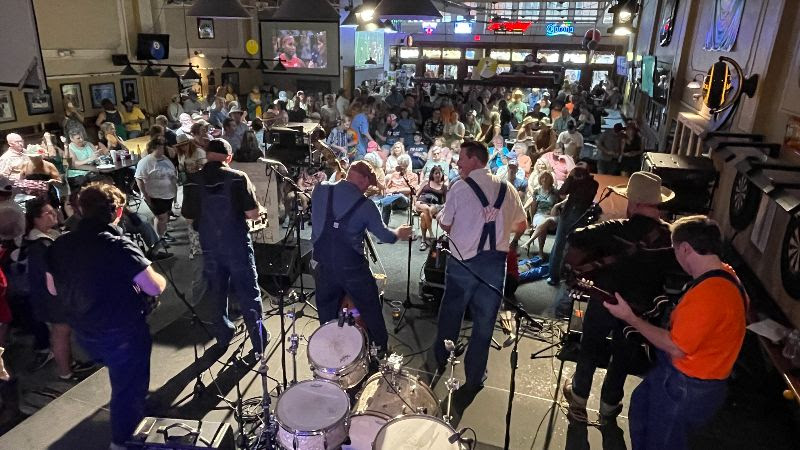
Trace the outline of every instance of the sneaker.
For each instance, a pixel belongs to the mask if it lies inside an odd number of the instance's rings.
[[[97,366],[96,364],[90,361],[85,362],[81,362],[76,360],[71,364],[70,369],[73,373],[81,373],[90,371],[94,370]]]
[[[570,419],[580,422],[588,423],[588,416],[586,408],[587,399],[582,398],[575,394],[572,389],[572,380],[567,380],[562,388],[563,395],[568,404],[568,415]]]
[[[623,405],[621,403],[616,405],[610,405],[606,403],[601,401],[600,405],[598,422],[602,426],[608,425],[608,424],[616,422],[616,419],[621,413],[623,409]]]
[[[46,366],[49,362],[53,360],[54,355],[51,351],[47,350],[48,351],[37,351],[33,361],[29,366],[28,369],[31,373],[39,370]]]

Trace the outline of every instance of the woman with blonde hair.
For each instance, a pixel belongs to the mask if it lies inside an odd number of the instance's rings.
[[[100,137],[98,141],[98,146],[101,153],[108,154],[112,150],[129,150],[122,139],[118,137],[115,124],[110,122],[105,122],[100,125]]]
[[[547,235],[549,231],[554,230],[558,222],[558,216],[553,214],[553,207],[559,200],[552,173],[545,171],[539,174],[537,182],[538,187],[534,188],[524,206],[526,210],[529,208],[533,218],[531,223],[535,230],[528,241],[524,246],[529,253],[533,242],[538,241],[539,255],[544,260],[544,247]]]
[[[402,141],[397,141],[391,148],[390,153],[386,161],[385,165],[387,174],[394,171],[398,164],[398,160],[401,156],[406,154],[405,146]]]

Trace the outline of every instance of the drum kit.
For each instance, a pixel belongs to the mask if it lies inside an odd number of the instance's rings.
[[[408,449],[463,450],[468,448],[467,441],[449,424],[448,415],[442,416],[438,399],[430,387],[403,367],[403,357],[394,353],[381,363],[378,372],[369,376],[370,360],[376,358],[377,350],[369,348],[367,336],[364,330],[344,313],[338,320],[330,321],[316,330],[309,339],[307,355],[314,379],[299,382],[289,387],[279,396],[272,417],[275,448],[287,450],[363,450]],[[447,384],[451,396],[458,384],[453,378],[453,368],[457,363],[453,352],[450,353],[451,377]]]

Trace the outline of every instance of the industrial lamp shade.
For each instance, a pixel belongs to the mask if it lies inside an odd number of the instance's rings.
[[[284,66],[280,60],[278,60],[273,69],[275,71],[286,71],[286,67]]]
[[[199,74],[191,67],[190,67],[183,76],[183,79],[188,80],[200,80],[201,78],[200,74]]]
[[[221,67],[224,68],[236,68],[236,67],[228,57],[226,57],[224,62]]]
[[[271,18],[273,20],[308,21],[333,21],[338,22],[340,18],[339,13],[334,8],[328,0],[283,0],[280,5]]]
[[[174,71],[174,70],[171,66],[167,66],[167,68],[165,69],[161,75],[162,78],[175,78],[177,79],[181,77]]]
[[[373,18],[372,20],[361,23],[357,26],[356,31],[375,31],[383,27],[383,23]]]
[[[140,74],[141,76],[148,77],[154,77],[158,76],[158,73],[153,69],[152,65],[148,64],[145,68]]]
[[[249,63],[245,60],[243,59],[238,67],[240,69],[250,69],[251,67]]]
[[[261,71],[269,70],[268,66],[265,63],[263,59],[262,60],[261,59],[256,67],[257,70],[263,70]]]
[[[193,4],[186,13],[187,16],[194,17],[199,17],[221,19],[250,19],[251,17],[247,11],[241,4],[239,0],[194,0]]]
[[[375,17],[379,17],[383,19],[410,20],[432,20],[441,19],[442,15],[434,5],[431,0],[418,0],[414,1],[404,0],[382,0],[375,8]]]
[[[358,22],[357,13],[361,6],[357,6],[359,7],[350,8],[348,14],[339,26],[342,27],[354,28],[358,26]]]
[[[120,72],[120,75],[127,76],[136,76],[140,74],[129,64],[127,64],[124,69]]]

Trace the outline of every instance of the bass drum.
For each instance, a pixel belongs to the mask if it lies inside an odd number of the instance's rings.
[[[363,389],[357,394],[355,406],[353,410],[354,414],[369,413],[390,420],[396,417],[412,414],[424,414],[441,417],[441,413],[438,400],[432,390],[416,376],[411,375],[404,371],[395,372],[386,371],[373,374],[365,384]]]
[[[373,446],[374,450],[399,450],[403,449],[428,450],[465,450],[466,447],[457,442],[451,444],[448,439],[457,432],[442,420],[434,417],[423,415],[412,415],[397,418],[389,422],[378,432]]]
[[[349,432],[350,444],[346,444],[342,446],[342,450],[372,450],[375,439],[378,433],[384,425],[388,422],[385,418],[369,413],[355,414],[350,417],[350,425]]]
[[[325,380],[307,380],[290,387],[278,398],[275,408],[275,415],[278,426],[276,441],[280,448],[288,450],[336,450],[346,441],[348,432],[350,402],[349,397],[336,383]]]
[[[313,373],[315,378],[328,380],[336,382],[344,389],[349,389],[359,384],[366,376],[368,372],[367,336],[360,327],[346,323],[340,327],[337,320],[332,320],[314,331],[309,340],[307,355]]]

